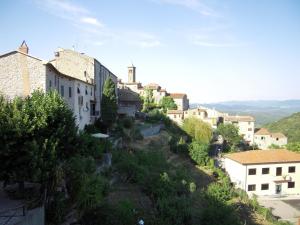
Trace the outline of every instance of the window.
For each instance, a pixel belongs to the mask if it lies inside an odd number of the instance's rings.
[[[90,89],[90,94],[92,97],[92,86]]]
[[[252,131],[252,128],[248,128],[248,131]]]
[[[61,96],[64,97],[64,87],[65,86],[61,85]]]
[[[276,176],[281,176],[282,174],[282,167],[277,167],[276,170]]]
[[[86,85],[85,90],[85,94],[88,95],[88,89]]]
[[[269,190],[269,184],[261,184],[261,190]]]
[[[276,138],[276,141],[280,140],[278,139],[280,138]]]
[[[294,188],[295,186],[295,182],[288,182],[288,188]]]
[[[269,168],[262,168],[262,174],[269,174]]]
[[[264,140],[264,137],[261,137],[261,140]]]
[[[51,89],[52,85],[52,80],[49,80],[49,86]]]
[[[248,185],[248,191],[255,191],[256,189],[256,185],[254,184],[252,185]]]
[[[69,87],[69,98],[73,97],[72,96],[72,89],[73,88]]]
[[[288,172],[291,173],[295,173],[295,166],[292,166],[288,167]]]
[[[90,103],[86,102],[86,109],[89,110],[89,104]]]
[[[174,115],[174,118],[176,118],[176,115]]]
[[[77,93],[80,94],[80,87],[77,87]]]
[[[248,175],[256,175],[256,169],[249,169],[248,171]]]

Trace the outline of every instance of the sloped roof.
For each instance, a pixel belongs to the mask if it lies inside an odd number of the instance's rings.
[[[183,111],[181,110],[169,110],[168,109],[167,114],[183,114]]]
[[[256,133],[255,131],[255,135],[270,135],[271,133],[265,128],[260,128]]]
[[[138,94],[128,89],[118,89],[118,99],[121,103],[123,100],[123,102],[127,101],[125,102],[139,102],[141,101]]]
[[[225,121],[238,122],[255,122],[255,121],[254,117],[250,116],[227,116],[223,119],[225,119]]]
[[[228,158],[237,162],[241,164],[247,165],[252,164],[261,164],[282,163],[286,163],[299,162],[300,164],[300,153],[297,153],[290,151],[282,149],[277,149],[279,150],[254,150],[242,152],[227,154],[226,153],[225,158]]]
[[[170,93],[170,96],[173,98],[178,99],[182,99],[187,95],[185,93]]]
[[[276,138],[286,138],[286,136],[282,133],[278,132],[276,133],[271,133],[271,137]]]

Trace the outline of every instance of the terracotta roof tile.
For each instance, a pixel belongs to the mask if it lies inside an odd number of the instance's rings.
[[[266,128],[263,128],[259,129],[256,133],[255,131],[255,135],[270,135],[271,134]]]
[[[225,158],[228,158],[233,160],[241,164],[247,165],[250,164],[261,164],[280,163],[299,162],[300,164],[300,153],[297,153],[290,151],[282,149],[277,149],[279,150],[254,150],[242,152],[227,154],[226,153]]]
[[[185,93],[170,93],[170,95],[171,97],[177,99],[181,99],[185,97],[183,96],[187,96],[186,95]]]
[[[167,114],[183,114],[183,111],[181,110],[169,110],[168,109]]]
[[[223,119],[225,119],[225,121],[230,121],[235,122],[233,121],[242,122],[253,122],[255,121],[254,117],[250,116],[227,116]]]

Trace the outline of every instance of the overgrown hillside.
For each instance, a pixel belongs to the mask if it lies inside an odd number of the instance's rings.
[[[295,113],[290,116],[284,118],[278,121],[271,123],[265,126],[271,131],[274,132],[281,132],[285,134],[288,138],[288,142],[299,142],[300,140],[300,112],[296,113]]]

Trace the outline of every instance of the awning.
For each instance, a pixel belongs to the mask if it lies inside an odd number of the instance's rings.
[[[108,138],[109,136],[109,135],[101,133],[94,133],[96,134],[91,134],[92,137],[104,139],[104,138]]]

